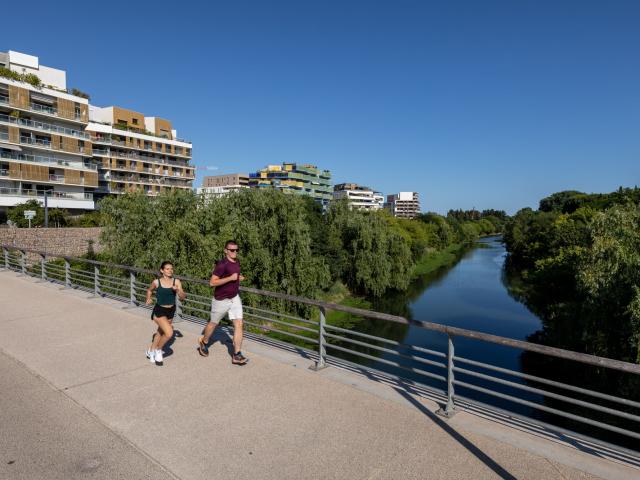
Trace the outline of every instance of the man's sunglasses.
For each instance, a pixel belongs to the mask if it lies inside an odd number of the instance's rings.
[[[230,252],[238,252],[239,250],[239,248],[234,248],[236,249],[230,248],[226,249]]]

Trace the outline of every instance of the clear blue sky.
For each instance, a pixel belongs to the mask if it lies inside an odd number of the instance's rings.
[[[419,191],[423,209],[443,213],[452,208],[504,209],[512,213],[525,206],[537,207],[538,199],[565,188],[597,193],[640,184],[640,2],[636,1],[403,1],[263,1],[211,2],[114,1],[101,5],[82,2],[37,2],[27,5],[12,0],[2,7],[2,15],[9,19],[28,18],[28,22],[3,21],[0,50],[15,50],[39,56],[42,64],[67,70],[68,86],[86,90],[98,106],[118,105],[171,120],[181,136],[194,142],[194,163],[198,166],[197,187],[205,174],[255,171],[265,165],[287,161],[313,164],[332,170],[334,183],[352,180],[388,193],[410,190]]]

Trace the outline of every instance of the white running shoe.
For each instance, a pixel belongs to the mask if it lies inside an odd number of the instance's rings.
[[[155,362],[155,351],[148,349],[146,352],[146,356],[152,363]]]
[[[154,360],[156,364],[160,363],[161,365],[163,362],[163,353],[161,349],[157,349],[155,352]]]

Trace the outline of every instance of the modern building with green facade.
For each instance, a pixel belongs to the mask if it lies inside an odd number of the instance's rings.
[[[286,193],[292,193],[310,196],[325,207],[327,206],[332,197],[331,173],[327,170],[320,170],[314,165],[290,163],[284,163],[281,165],[269,165],[255,173],[249,174],[249,186],[253,188],[268,188],[279,189]]]

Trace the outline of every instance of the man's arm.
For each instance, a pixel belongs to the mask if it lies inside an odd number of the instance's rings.
[[[217,287],[223,285],[232,281],[237,281],[238,279],[238,275],[239,274],[235,273],[227,277],[221,278],[214,274],[211,277],[210,282],[210,286],[213,287]]]

